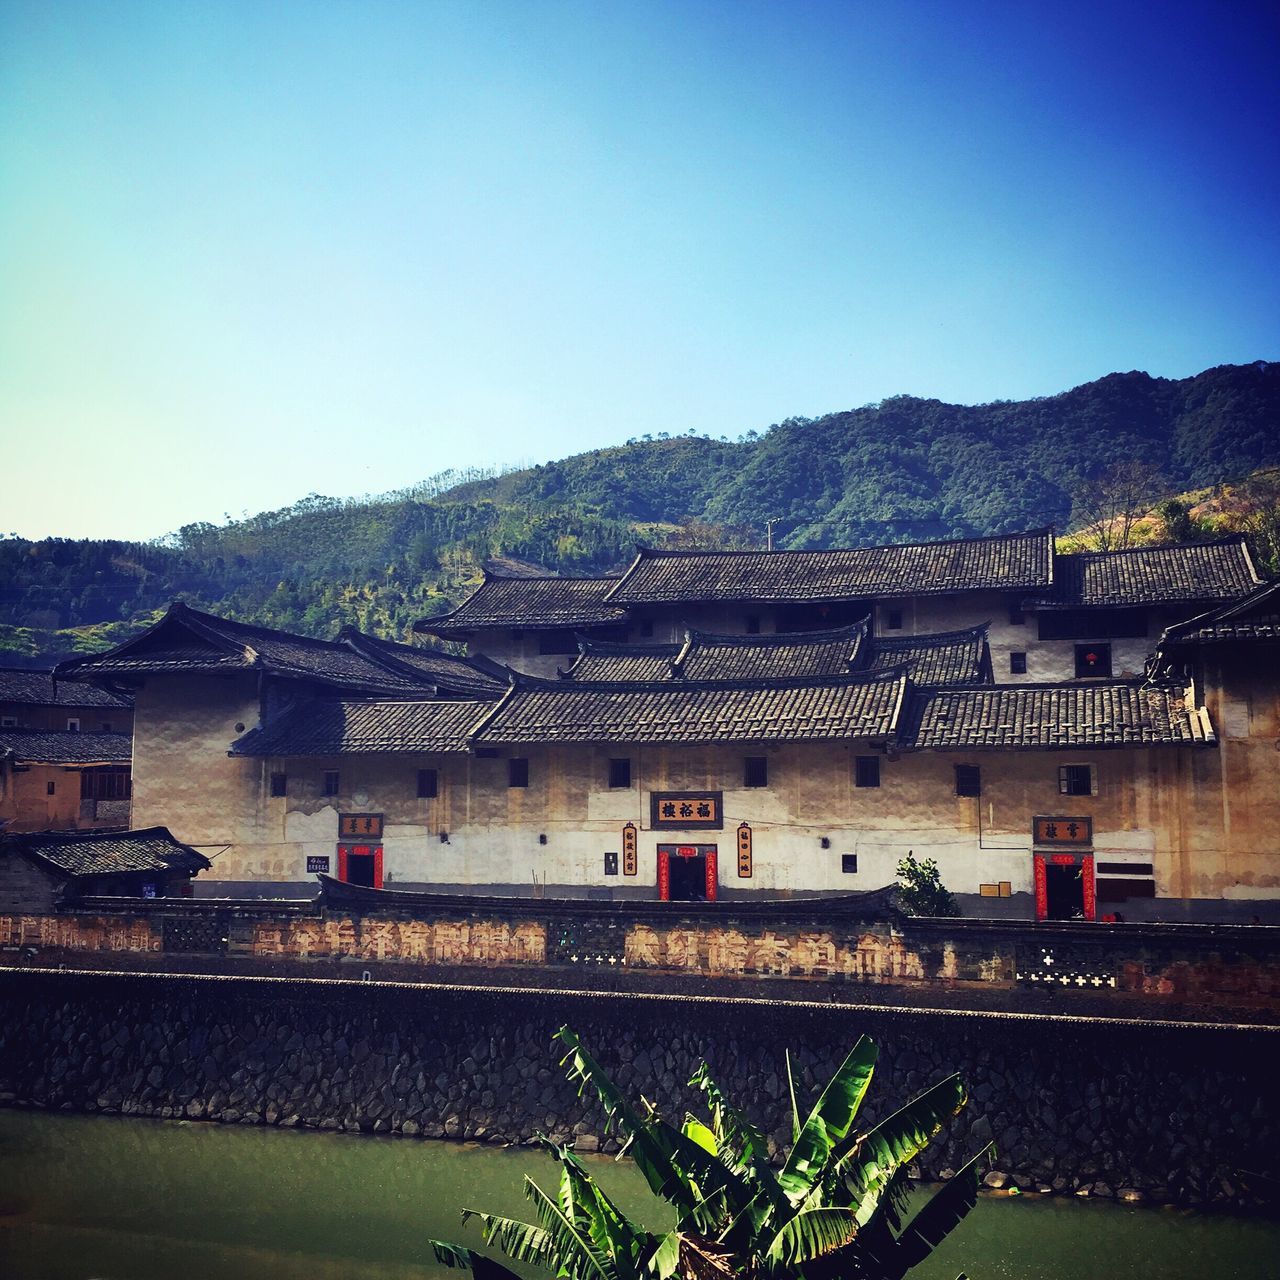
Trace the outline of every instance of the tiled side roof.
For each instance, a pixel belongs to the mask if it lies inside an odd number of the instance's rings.
[[[896,638],[877,637],[869,643],[870,658],[866,669],[873,671],[905,668],[914,684],[940,686],[991,682],[988,651],[986,626],[947,633]]]
[[[680,642],[663,644],[635,645],[582,639],[579,643],[579,656],[570,667],[561,671],[561,678],[600,682],[656,681],[670,678],[672,661],[684,647]]]
[[[352,629],[343,633],[342,643],[382,664],[409,669],[415,677],[429,680],[440,695],[448,697],[479,698],[493,699],[501,696],[508,687],[508,679],[496,669],[491,671],[475,660],[459,657],[436,650],[396,643],[371,636]]]
[[[113,732],[83,732],[10,729],[0,729],[0,758],[7,758],[19,763],[80,765],[97,763],[128,764],[133,753],[130,735]]]
[[[613,604],[675,603],[702,601],[812,601],[939,594],[974,589],[1031,590],[1047,587],[1052,579],[1052,535],[1047,529],[1033,532],[954,541],[854,549],[778,552],[673,552],[644,549],[606,598]]]
[[[770,635],[720,635],[690,630],[685,646],[676,659],[676,673],[689,682],[771,680],[806,680],[845,676],[854,668],[867,632],[866,621],[842,628],[808,633],[781,633]]]
[[[1233,641],[1280,641],[1280,580],[1263,584],[1243,598],[1166,629],[1158,642],[1161,650],[1178,645],[1215,643]]]
[[[1090,749],[1129,746],[1186,745],[1211,743],[1216,740],[1206,712],[1188,705],[1184,687],[1112,683],[1059,685],[1001,685],[964,689],[922,689],[912,692],[899,741],[904,749],[1067,748]]]
[[[73,684],[54,680],[52,672],[12,668],[0,668],[0,702],[20,703],[47,706],[122,708],[132,707],[132,699],[89,685]]]
[[[171,606],[164,618],[147,632],[106,653],[69,660],[54,670],[58,678],[81,679],[178,672],[201,673],[234,670],[260,670],[281,676],[313,680],[339,687],[392,694],[421,692],[430,682],[406,670],[392,670],[338,642],[324,641],[224,619],[178,604]]]
[[[44,863],[56,872],[74,877],[171,870],[193,874],[211,867],[210,862],[196,850],[174,839],[166,827],[154,828],[108,834],[96,833],[43,833],[7,836],[0,840],[0,850],[22,853]]]
[[[1074,553],[1055,557],[1053,590],[1027,600],[1029,608],[1064,608],[1137,605],[1184,601],[1232,600],[1252,591],[1260,582],[1242,538],[1237,537],[1210,543],[1134,548],[1111,552]]]
[[[626,619],[625,611],[605,602],[605,595],[617,582],[617,578],[507,578],[487,575],[480,587],[451,614],[419,620],[415,625],[416,631],[442,636],[461,635],[488,628],[573,628],[615,624]]]
[[[905,687],[903,678],[848,678],[802,684],[768,683],[690,686],[675,682],[644,684],[584,684],[577,681],[540,681],[520,679],[476,734],[475,742],[502,744],[571,742],[690,743],[882,738],[891,734],[895,726]]]
[[[236,756],[273,757],[384,753],[424,754],[466,751],[470,732],[494,706],[492,702],[452,700],[389,701],[385,700],[315,700],[297,705],[266,726],[255,728],[232,743],[229,754]]]

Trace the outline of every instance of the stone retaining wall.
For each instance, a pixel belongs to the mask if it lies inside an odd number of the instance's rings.
[[[277,979],[0,970],[0,1103],[163,1117],[510,1142],[528,1141],[537,1130],[612,1147],[593,1099],[580,1100],[559,1069],[552,1032],[569,1022],[632,1097],[644,1093],[675,1120],[697,1101],[685,1083],[704,1057],[728,1091],[780,1146],[789,1141],[784,1047],[791,1047],[804,1096],[811,1100],[860,1033],[870,1034],[882,1050],[869,1113],[878,1117],[955,1069],[969,1084],[972,1102],[948,1134],[930,1147],[920,1165],[925,1176],[937,1177],[990,1137],[998,1143],[997,1167],[1025,1186],[1108,1195],[1128,1191],[1193,1203],[1252,1199],[1280,1174],[1280,1125],[1270,1100],[1280,1064],[1280,1033],[1269,1029],[688,997]]]

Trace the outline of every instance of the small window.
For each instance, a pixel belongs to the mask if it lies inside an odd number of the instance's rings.
[[[964,764],[955,766],[955,795],[963,797],[977,797],[981,795],[981,781],[980,766]]]
[[[614,758],[609,760],[608,784],[611,789],[625,789],[631,787],[631,762],[629,758]]]
[[[886,630],[901,630],[903,626],[903,614],[901,610],[889,610],[886,615]]]
[[[101,722],[101,732],[112,732],[113,730],[111,722]]]
[[[880,758],[876,756],[857,756],[855,760],[855,786],[859,788],[878,788],[880,784]]]
[[[1077,644],[1075,648],[1075,673],[1077,678],[1108,677],[1112,675],[1111,652],[1111,644]]]
[[[0,716],[0,728],[13,728],[17,727],[17,716]]]
[[[1014,626],[1024,626],[1026,621],[1024,610],[1017,604],[1011,604],[1008,613],[1009,625]]]
[[[66,723],[67,730],[73,732],[79,732],[82,724],[78,718],[69,718]]]
[[[1023,652],[1014,651],[1009,654],[1010,674],[1026,674],[1027,670],[1027,654]]]
[[[54,796],[56,792],[56,786],[54,781],[47,782],[46,793],[49,796]]]
[[[643,638],[651,638],[654,634],[654,622],[650,618],[639,622],[639,636]]]
[[[847,853],[841,855],[841,869],[843,874],[856,874],[858,871],[858,854]]]
[[[604,875],[609,876],[616,876],[618,873],[618,855],[617,851],[604,852]]]
[[[418,769],[417,774],[417,798],[436,798],[438,794],[438,773],[436,769]]]
[[[335,770],[327,770],[323,772],[322,781],[322,794],[326,796],[335,796],[339,794],[339,786],[340,782],[339,771]]]
[[[270,793],[272,797],[284,797],[287,793],[287,775],[284,773],[272,773],[270,779]]]
[[[767,757],[759,756],[749,756],[744,758],[744,788],[762,788],[768,786],[768,762]]]
[[[508,760],[508,784],[510,788],[527,788],[529,784],[529,762],[527,758],[513,757]]]
[[[758,635],[761,631],[761,621],[759,615],[747,615],[745,619],[745,633],[749,635]]]
[[[1095,794],[1093,765],[1061,765],[1058,770],[1059,794],[1071,796],[1086,796]]]

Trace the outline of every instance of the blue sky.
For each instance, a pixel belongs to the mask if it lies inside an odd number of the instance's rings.
[[[538,461],[659,431],[736,435],[791,416],[845,409],[903,392],[964,402],[1051,394],[1119,368],[1179,378],[1213,365],[1280,357],[1280,11],[1268,4],[652,3],[44,3],[0,3],[0,534],[152,537],[184,523],[284,505],[311,491],[341,495],[401,487],[447,467]]]

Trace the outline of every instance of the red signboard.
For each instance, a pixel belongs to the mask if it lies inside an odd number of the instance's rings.
[[[707,852],[705,865],[706,875],[706,900],[713,902],[717,900],[718,887],[717,854],[715,850]]]
[[[1037,845],[1069,845],[1088,846],[1092,844],[1092,819],[1087,816],[1036,816],[1033,820],[1033,842]]]
[[[665,852],[658,852],[658,892],[659,900],[665,902],[670,901],[670,876],[669,855]]]
[[[1034,856],[1034,880],[1036,920],[1043,920],[1047,918],[1048,904],[1046,859],[1042,856]]]
[[[1083,902],[1084,918],[1091,921],[1096,920],[1096,892],[1094,862],[1093,856],[1084,856],[1083,861],[1082,873],[1083,883]]]

